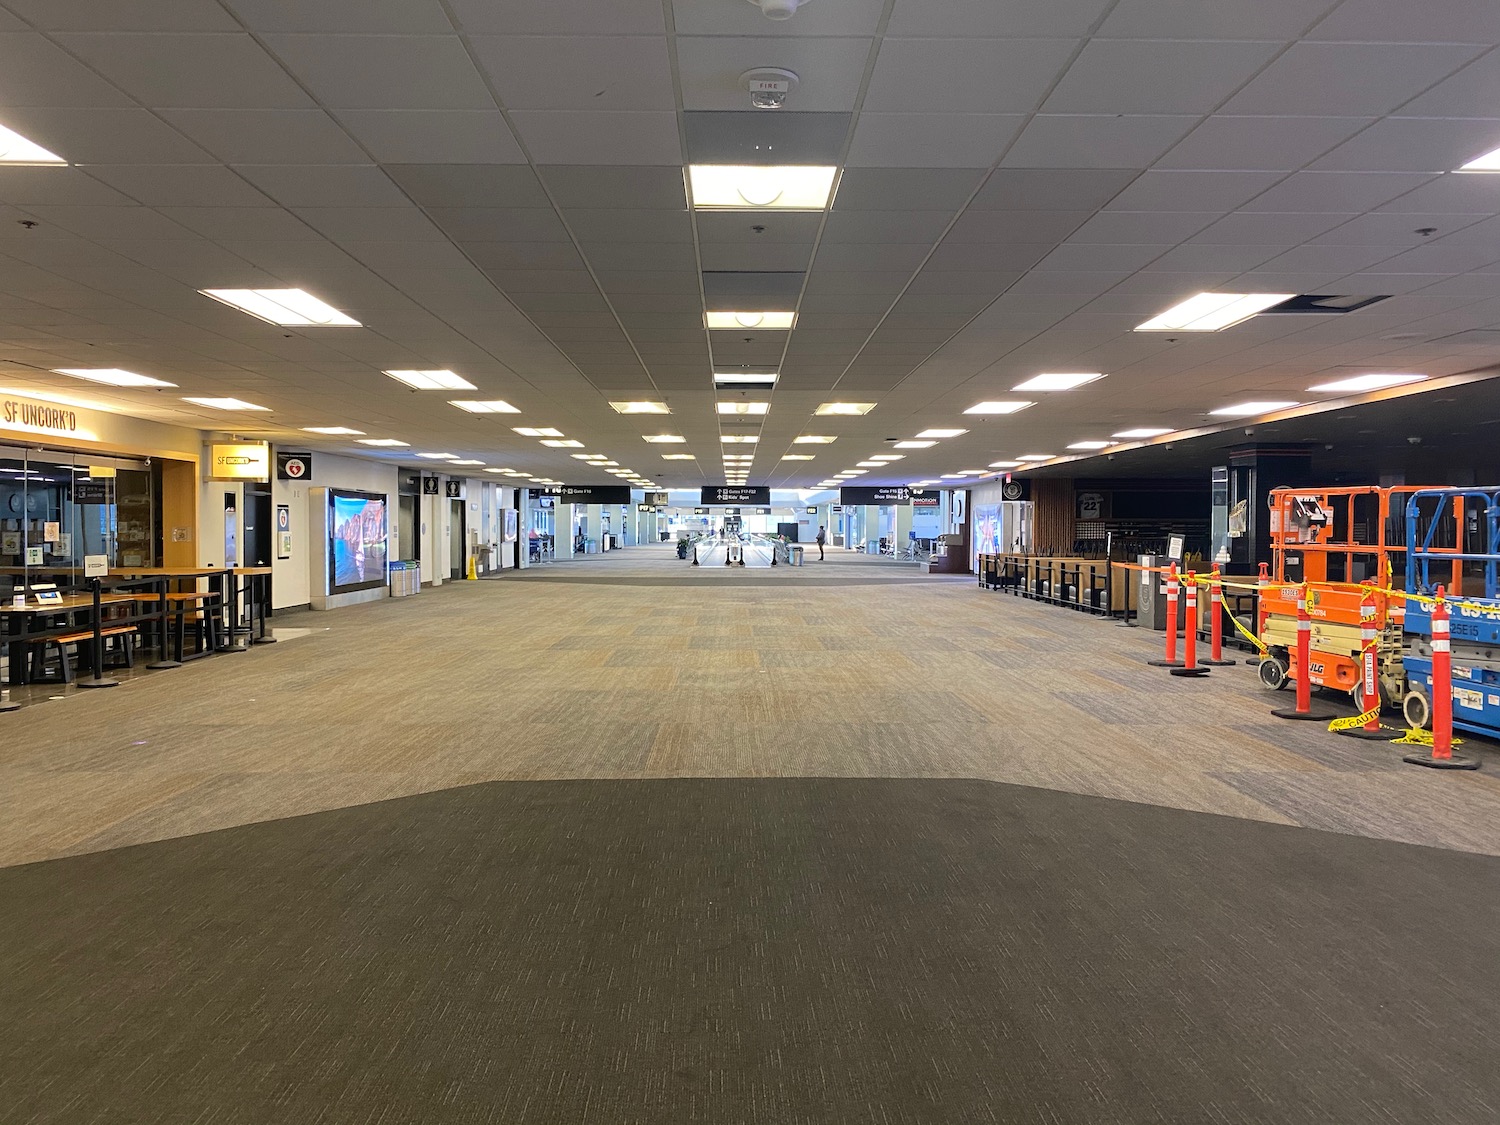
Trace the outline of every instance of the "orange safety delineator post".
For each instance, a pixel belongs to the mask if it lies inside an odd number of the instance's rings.
[[[1446,605],[1444,587],[1439,584],[1431,617],[1432,639],[1432,690],[1431,694],[1432,744],[1425,752],[1405,755],[1403,761],[1432,768],[1443,769],[1474,770],[1480,768],[1477,760],[1453,755],[1452,749],[1452,693],[1450,635],[1450,615]]]
[[[1182,667],[1182,662],[1176,659],[1176,648],[1178,621],[1179,582],[1176,563],[1172,562],[1167,573],[1166,598],[1166,620],[1165,657],[1161,660],[1153,660],[1146,662],[1152,666],[1173,668]]]
[[[1184,666],[1169,669],[1169,675],[1180,677],[1200,677],[1208,674],[1211,669],[1198,663],[1196,658],[1197,618],[1197,578],[1194,572],[1188,571],[1184,588],[1186,625],[1184,641]]]
[[[1267,563],[1260,562],[1257,583],[1256,615],[1257,633],[1263,637],[1266,629],[1268,610],[1266,599],[1266,592],[1270,582]],[[1265,654],[1259,650],[1255,655],[1247,659],[1246,663],[1253,666],[1259,665]]]
[[[1373,741],[1391,741],[1395,734],[1382,728],[1378,714],[1382,705],[1377,675],[1377,636],[1376,623],[1377,609],[1374,590],[1370,589],[1362,597],[1360,608],[1361,632],[1361,705],[1363,713],[1370,717],[1361,726],[1337,730],[1338,735]]]
[[[1277,708],[1270,713],[1275,717],[1292,720],[1315,721],[1327,721],[1335,717],[1332,712],[1322,709],[1314,710],[1311,703],[1311,682],[1309,666],[1311,658],[1311,618],[1307,602],[1308,587],[1305,583],[1298,588],[1297,608],[1296,705],[1294,709]]]
[[[1223,596],[1222,585],[1222,575],[1216,565],[1210,574],[1209,596],[1211,617],[1210,630],[1210,656],[1201,663],[1210,666],[1231,666],[1236,662],[1231,659],[1224,659],[1222,655]]]

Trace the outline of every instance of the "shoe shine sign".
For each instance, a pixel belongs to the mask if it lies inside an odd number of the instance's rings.
[[[770,488],[766,486],[749,486],[745,487],[725,486],[702,486],[700,502],[703,505],[716,506],[731,505],[764,506],[770,505]]]

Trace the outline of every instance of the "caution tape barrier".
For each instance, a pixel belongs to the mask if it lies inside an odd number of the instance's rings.
[[[1392,740],[1392,744],[1412,745],[1430,747],[1434,745],[1434,737],[1431,731],[1417,728],[1407,729],[1403,737]],[[1451,739],[1451,745],[1462,745],[1464,740],[1455,737]]]
[[[1359,715],[1334,719],[1329,724],[1328,729],[1330,732],[1361,727],[1371,722],[1378,720],[1381,710],[1377,707]]]

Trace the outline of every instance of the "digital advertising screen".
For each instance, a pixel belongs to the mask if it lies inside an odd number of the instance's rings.
[[[387,503],[385,495],[341,490],[329,490],[330,514],[330,593],[339,593],[385,585],[387,554]]]

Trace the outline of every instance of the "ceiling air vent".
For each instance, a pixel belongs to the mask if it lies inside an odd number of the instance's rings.
[[[1389,295],[1322,295],[1310,294],[1296,296],[1264,310],[1261,315],[1291,313],[1333,315],[1349,313],[1387,299]]]

